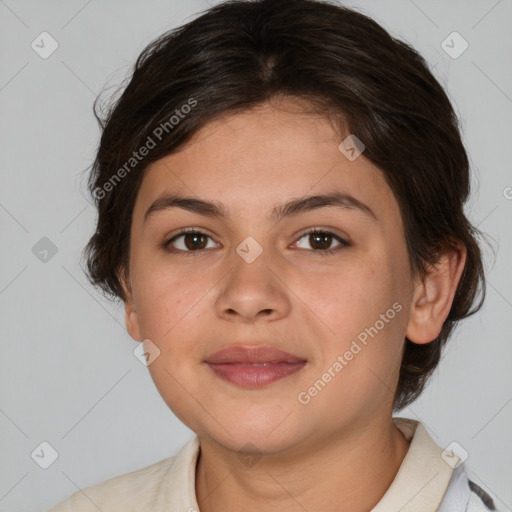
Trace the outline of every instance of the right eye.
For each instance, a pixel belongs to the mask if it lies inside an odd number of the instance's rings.
[[[207,238],[212,239],[209,235],[196,229],[185,229],[164,243],[165,248],[172,252],[197,252],[210,247],[207,247]]]

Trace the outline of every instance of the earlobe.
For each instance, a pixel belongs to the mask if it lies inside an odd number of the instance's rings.
[[[130,278],[122,272],[117,275],[126,297],[124,302],[125,314],[125,325],[130,336],[136,341],[142,341],[142,336],[141,338],[136,308],[133,296],[132,287]]]
[[[427,275],[417,284],[414,290],[406,336],[411,341],[418,344],[429,343],[437,338],[450,311],[457,288],[465,266],[467,253],[466,247],[460,242],[456,247],[450,249],[443,253],[436,267],[429,267]]]

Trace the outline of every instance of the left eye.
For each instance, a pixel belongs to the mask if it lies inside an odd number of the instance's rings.
[[[340,246],[347,246],[349,245],[345,240],[331,232],[315,229],[303,234],[299,239],[299,241],[306,237],[307,242],[311,245],[316,252],[325,254],[329,254],[334,252],[340,248]],[[330,247],[333,240],[339,241],[338,245],[333,248]]]

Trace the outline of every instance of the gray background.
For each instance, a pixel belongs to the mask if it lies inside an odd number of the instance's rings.
[[[165,30],[189,20],[209,5],[204,0],[130,1],[0,1],[1,66],[0,75],[1,141],[0,223],[2,236],[0,259],[0,316],[1,328],[0,397],[1,464],[0,473],[0,511],[42,511],[79,489],[171,456],[194,434],[170,413],[154,386],[147,370],[132,354],[137,345],[126,333],[121,305],[108,304],[87,282],[79,266],[80,251],[92,233],[96,213],[86,197],[84,171],[91,163],[100,133],[92,112],[92,100],[106,86],[120,84],[145,45]],[[487,233],[497,249],[497,258],[485,247],[489,294],[483,310],[459,327],[441,364],[422,398],[397,415],[421,420],[437,443],[444,447],[455,441],[469,453],[470,477],[490,493],[503,511],[512,508],[512,345],[509,327],[512,313],[512,230],[512,175],[510,168],[512,108],[511,35],[512,1],[486,1],[368,0],[345,2],[372,16],[392,33],[410,42],[425,56],[438,80],[447,88],[462,121],[463,133],[474,171],[474,193],[467,210],[471,220]],[[60,456],[48,469],[42,469],[30,456],[44,440],[52,445]],[[60,47],[44,60],[30,46],[42,31],[48,31]],[[450,57],[440,44],[455,30],[469,43],[469,48],[457,58]],[[31,250],[45,236],[58,248],[44,263]]]

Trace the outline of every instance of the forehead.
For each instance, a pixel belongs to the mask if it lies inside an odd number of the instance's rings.
[[[267,104],[239,113],[226,115],[206,125],[195,133],[191,140],[178,151],[155,162],[147,168],[138,194],[134,216],[141,217],[152,202],[166,194],[176,193],[205,200],[224,203],[234,215],[249,211],[269,211],[287,199],[335,191],[349,194],[369,205],[382,221],[396,222],[398,211],[397,203],[380,170],[363,154],[351,162],[339,149],[339,144],[347,134],[339,134],[330,121],[320,115],[304,112],[300,104],[289,102],[276,107]]]

